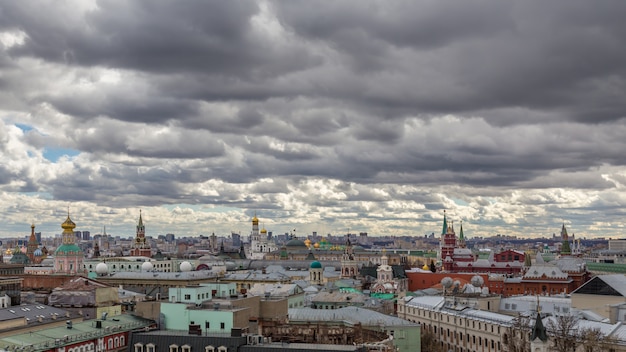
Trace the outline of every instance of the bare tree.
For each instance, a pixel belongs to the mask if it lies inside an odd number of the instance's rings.
[[[443,347],[442,347],[441,343],[433,332],[426,330],[421,330],[421,351],[438,352],[445,352]]]
[[[530,352],[530,319],[524,316],[518,315],[513,321],[512,325],[507,328],[505,333],[503,336],[503,343],[507,352]]]
[[[550,334],[550,337],[553,349],[557,352],[575,352],[579,342],[579,338],[577,330],[577,326],[579,319],[576,315],[561,315],[555,317],[549,321],[546,327]]]
[[[609,351],[614,348],[617,341],[615,338],[604,335],[598,328],[579,327],[580,318],[573,315],[565,315],[563,316],[558,316],[548,322],[547,326],[554,351],[561,352],[576,352],[578,348],[582,347],[582,350],[586,352],[592,352]]]
[[[580,343],[583,347],[583,351],[588,352],[608,352],[615,348],[615,344],[617,343],[617,339],[613,337],[604,335],[598,328],[584,328],[579,330],[578,334],[580,341]]]

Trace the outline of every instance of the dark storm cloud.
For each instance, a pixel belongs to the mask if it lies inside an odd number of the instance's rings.
[[[2,12],[3,28],[20,29],[29,35],[24,45],[11,49],[10,54],[18,56],[33,56],[56,62],[86,66],[105,66],[155,72],[208,72],[219,74],[261,76],[278,74],[287,69],[299,69],[308,65],[307,58],[299,51],[285,51],[251,32],[250,25],[251,18],[259,13],[259,8],[255,2],[245,1],[235,3],[215,1],[183,1],[174,3],[167,1],[129,1],[97,1],[97,8],[86,12],[83,17],[69,16],[64,8],[53,2],[40,2],[38,11],[33,11],[31,4],[18,3],[5,5]],[[277,63],[275,57],[281,58]]]
[[[65,114],[82,117],[86,119],[90,119],[100,116],[108,116],[117,120],[132,122],[159,123],[166,123],[171,120],[181,118],[186,118],[197,114],[197,107],[195,102],[173,99],[162,96],[156,96],[149,98],[138,96],[129,96],[126,94],[114,94],[103,97],[101,91],[95,102],[87,99],[78,99],[74,96],[70,97],[66,96],[58,98],[54,97],[46,99],[42,97],[42,99],[50,102],[56,109]]]
[[[476,37],[491,36],[502,30],[508,30],[511,26],[511,12],[512,4],[507,2],[481,1],[448,3],[437,1],[396,1],[392,2],[376,1],[355,2],[351,1],[339,1],[322,6],[306,1],[282,1],[276,3],[278,17],[300,35],[319,40],[331,40],[338,49],[345,48],[355,37],[350,37],[350,33],[364,33],[362,46],[367,46],[367,38],[380,40],[398,46],[422,47],[426,48],[439,47],[453,42]]]
[[[109,0],[69,2],[43,1],[0,2],[0,101],[7,111],[3,116],[7,128],[24,119],[35,128],[32,132],[2,136],[3,157],[0,182],[15,189],[49,192],[56,199],[83,200],[114,207],[132,204],[209,204],[247,207],[252,204],[286,219],[306,210],[333,224],[356,217],[364,219],[413,211],[422,203],[428,210],[415,215],[431,222],[429,211],[454,206],[455,201],[469,204],[466,216],[495,224],[547,211],[579,207],[591,212],[594,207],[610,209],[626,201],[607,194],[625,185],[623,174],[626,127],[626,25],[622,18],[626,10],[624,1],[462,1],[337,1],[322,3],[303,1],[238,2]],[[80,151],[79,157],[43,167],[22,162],[29,154],[14,146],[25,142],[31,153],[53,145]],[[587,202],[546,190],[560,188],[599,193],[597,201]]]
[[[100,1],[97,8],[80,15],[69,16],[55,3],[42,2],[39,12],[21,2],[5,3],[1,16],[4,28],[23,30],[27,35],[24,45],[11,47],[8,52],[14,56],[32,56],[73,65],[112,67],[158,73],[178,73],[188,84],[185,99],[222,100],[266,99],[275,95],[292,96],[300,94],[336,97],[374,106],[389,113],[457,113],[514,107],[559,111],[558,118],[587,122],[608,121],[624,117],[624,87],[626,48],[622,44],[626,37],[620,15],[626,4],[619,2],[592,3],[577,1],[546,5],[538,1],[414,2],[339,1],[323,6],[306,2],[276,2],[271,5],[281,23],[308,47],[293,42],[277,43],[253,28],[252,20],[262,12],[256,2],[148,2]],[[310,69],[323,65],[329,71],[333,61],[342,64],[339,75],[350,74],[361,89],[345,90],[322,71],[310,76]],[[118,114],[160,117],[154,112],[123,108],[123,99]],[[79,113],[76,107],[59,103],[61,110]],[[106,114],[112,108],[87,112]],[[163,114],[177,115],[166,109],[161,109]],[[289,84],[285,86],[277,78],[285,78]],[[200,84],[190,92],[194,80]],[[178,90],[168,89],[175,96]]]
[[[397,57],[398,50],[404,50],[403,59],[414,59],[415,68],[409,68],[415,91],[405,95],[412,103],[402,99],[402,92],[390,88],[397,100],[396,104],[404,103],[433,112],[454,112],[511,106],[523,106],[533,109],[554,109],[562,112],[560,119],[573,117],[580,121],[593,122],[623,118],[625,109],[623,84],[625,75],[623,63],[626,58],[626,47],[620,44],[626,40],[625,27],[619,13],[626,11],[626,3],[615,1],[596,3],[575,1],[546,4],[534,1],[500,2],[496,1],[460,2],[423,1],[419,2],[361,2],[356,6],[350,2],[335,2],[331,5],[321,6],[305,2],[280,2],[276,5],[278,16],[283,23],[303,37],[330,43],[332,47],[352,60],[355,73],[369,64],[359,64],[360,60],[370,62],[369,53],[382,63],[371,70],[391,71],[404,64]],[[428,96],[432,83],[448,88],[438,100]],[[608,86],[616,88],[613,95],[599,97],[594,93]],[[420,72],[418,66],[430,67],[431,72]],[[373,96],[384,102],[384,95]]]
[[[226,114],[222,109],[217,108],[215,109],[207,108],[193,117],[178,121],[181,127],[193,129],[205,129],[213,132],[220,133],[245,134],[250,132],[253,128],[262,124],[265,120],[264,115],[252,108],[248,108],[244,106],[238,111],[230,115]]]

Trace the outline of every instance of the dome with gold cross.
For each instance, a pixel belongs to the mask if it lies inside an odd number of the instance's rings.
[[[76,226],[76,224],[70,219],[69,212],[67,218],[64,223],[63,221],[61,226],[63,229],[64,230],[68,230],[73,232],[73,231]]]

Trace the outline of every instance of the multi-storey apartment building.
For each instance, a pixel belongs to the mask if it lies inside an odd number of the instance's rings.
[[[421,324],[422,330],[434,334],[446,351],[467,352],[477,351],[486,352],[494,352],[505,351],[504,347],[508,339],[509,327],[513,325],[515,317],[488,311],[471,308],[467,305],[452,301],[447,302],[445,297],[439,296],[426,296],[424,297],[408,297],[398,301],[398,317]]]

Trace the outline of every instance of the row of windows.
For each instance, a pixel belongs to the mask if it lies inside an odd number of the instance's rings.
[[[107,345],[108,345],[108,349],[119,348],[124,346],[125,344],[125,338],[124,336],[120,336],[118,337],[112,338],[108,338]]]
[[[420,324],[422,328],[432,332],[436,335],[440,337],[442,345],[444,341],[455,342],[452,344],[482,346],[499,351],[501,350],[501,342],[496,339],[490,339],[468,334],[464,336],[462,332],[458,332],[453,329],[445,329],[429,323],[433,323],[433,320],[427,319],[432,317],[432,312],[412,307],[400,306],[400,312],[408,312],[412,311],[416,317],[423,316],[425,320],[417,319],[411,319],[411,316],[404,316],[408,320]],[[493,334],[501,334],[501,327],[485,323],[473,321],[470,322],[471,319],[466,319],[453,317],[452,322],[461,326],[470,326],[477,331],[491,332]],[[439,319],[443,322],[443,317],[438,313],[434,313],[435,317],[435,321]],[[446,322],[451,323],[450,315],[447,315]],[[452,350],[460,351],[464,349],[459,347]],[[504,333],[504,340],[508,337]],[[462,323],[465,319],[465,324]]]
[[[144,345],[140,343],[136,343],[134,346],[134,352],[156,352],[156,345],[152,343],[149,343],[144,346]],[[187,344],[181,346],[175,345],[177,344],[173,344],[169,346],[169,352],[191,352],[192,348],[191,346]],[[226,352],[228,351],[227,347],[223,346],[215,347],[210,345],[204,347],[204,352]]]
[[[476,325],[476,321],[472,320],[471,323],[473,329],[475,329],[478,324],[478,329],[481,330],[488,331],[489,326],[493,334],[496,329],[494,329],[494,325],[480,322],[480,320]],[[412,308],[412,313],[419,317],[421,316],[425,317],[432,318],[432,312],[420,309],[416,309],[411,307],[406,308],[407,314]],[[456,324],[463,324],[463,318],[453,317],[452,323]],[[466,319],[465,322],[466,327],[470,327],[470,319]],[[450,321],[451,315],[446,315],[446,322],[448,323],[452,322]],[[439,320],[440,318],[439,313],[435,313],[434,319]],[[497,333],[500,333],[500,326],[497,326]],[[401,312],[405,310],[401,308]]]
[[[165,264],[161,263],[161,264],[158,263],[153,265],[156,268],[168,268],[172,265],[168,264]],[[125,264],[120,264],[119,268],[122,269],[129,268],[127,269],[132,269],[134,265],[130,264],[128,264],[125,268]],[[93,270],[95,266],[93,264],[89,264],[88,268],[89,270]],[[142,267],[138,264],[136,264],[134,268],[138,270]],[[112,269],[117,269],[117,268],[116,264],[112,264]],[[88,266],[84,265],[85,269]]]
[[[200,293],[202,294],[197,294],[197,299],[207,299],[211,298],[210,294],[208,293]],[[184,297],[185,300],[191,300],[191,294],[185,294]]]
[[[445,340],[454,344],[461,344],[464,346],[468,345],[481,346],[494,350],[501,351],[502,346],[501,342],[493,339],[483,338],[482,336],[478,336],[473,335],[465,334],[465,341],[464,338],[463,333],[457,332],[449,329],[437,328],[437,326],[429,325],[418,321],[414,321],[420,324],[424,328],[432,332],[436,335],[439,333],[442,344]],[[504,336],[506,339],[506,334]]]

